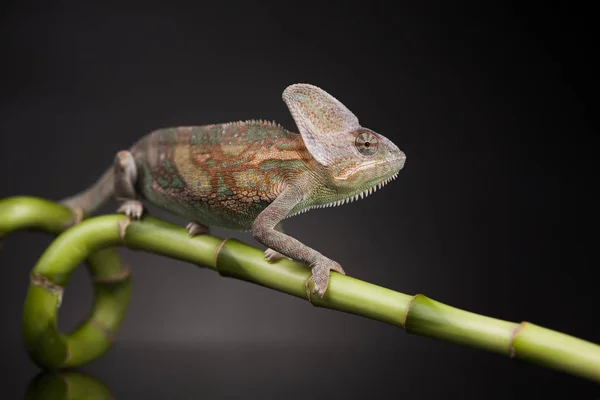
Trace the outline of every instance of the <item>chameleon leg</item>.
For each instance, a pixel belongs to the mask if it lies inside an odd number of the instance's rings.
[[[135,187],[135,183],[137,179],[137,168],[132,154],[128,151],[121,151],[116,154],[113,166],[114,176],[114,194],[115,198],[120,205],[117,211],[135,219],[139,219],[143,212],[143,205],[140,201],[136,199]]]
[[[188,231],[189,236],[191,237],[202,234],[208,234],[209,232],[209,227],[206,226],[196,221],[191,221],[191,222],[187,224],[186,228]]]
[[[287,257],[284,255],[270,248],[269,248],[264,251],[264,256],[267,261],[272,262],[276,261],[280,259],[286,258],[291,260],[291,258]],[[274,228],[275,230],[279,232],[284,233],[283,226],[283,222],[279,222]]]
[[[293,259],[307,263],[311,269],[312,275],[307,282],[307,286],[311,279],[314,283],[312,292],[317,294],[322,298],[326,291],[328,284],[331,269],[345,275],[345,273],[340,264],[324,256],[317,251],[305,245],[296,239],[276,230],[275,226],[287,216],[291,211],[304,197],[302,190],[289,184],[273,202],[258,215],[252,226],[252,233],[255,239],[269,248]]]

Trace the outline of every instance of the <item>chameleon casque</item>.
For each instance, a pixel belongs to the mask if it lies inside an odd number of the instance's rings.
[[[138,220],[143,212],[142,200],[192,221],[186,226],[190,236],[206,233],[211,226],[251,232],[256,240],[266,246],[265,257],[269,262],[286,257],[309,264],[312,273],[306,285],[313,280],[313,292],[323,297],[328,285],[330,270],[346,274],[339,264],[283,232],[282,223],[284,219],[311,209],[341,205],[367,196],[396,177],[405,164],[405,154],[387,138],[367,128],[361,127],[356,116],[338,100],[318,87],[307,84],[292,84],[285,89],[282,96],[301,134],[290,132],[276,123],[252,120],[219,124],[158,129],[143,137],[129,149],[116,153],[113,165],[87,190],[61,202],[74,210],[92,213],[113,195],[120,206],[117,211]]]

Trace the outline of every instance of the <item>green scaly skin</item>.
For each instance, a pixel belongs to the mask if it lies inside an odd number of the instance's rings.
[[[313,292],[323,297],[328,285],[330,269],[345,274],[339,264],[282,232],[282,220],[313,208],[339,205],[364,197],[396,177],[406,159],[402,151],[384,136],[359,125],[358,120],[342,103],[318,87],[306,84],[294,84],[285,89],[283,97],[301,133],[292,133],[275,123],[262,121],[249,121],[210,125],[159,129],[145,136],[128,150],[117,153],[113,165],[90,189],[61,202],[73,208],[91,213],[113,195],[120,204],[118,211],[139,219],[143,212],[142,199],[162,209],[191,220],[188,229],[191,235],[206,233],[211,226],[252,232],[257,241],[269,247],[264,256],[271,262],[285,256],[308,264],[312,270]]]

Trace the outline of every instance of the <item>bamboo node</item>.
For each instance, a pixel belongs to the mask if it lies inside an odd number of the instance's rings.
[[[70,361],[72,353],[71,350],[71,346],[69,342],[67,341],[65,346],[65,350],[66,352],[65,357],[62,363],[63,365]]]
[[[107,277],[92,277],[94,283],[103,284],[111,284],[120,283],[130,278],[131,272],[130,268],[125,264],[121,264],[120,270],[116,275]]]
[[[85,216],[84,210],[82,208],[76,207],[78,208],[70,208],[72,215],[72,217],[70,221],[65,224],[65,228],[68,228],[78,224],[83,221],[83,220]]]
[[[228,239],[224,239],[218,246],[215,252],[215,256],[214,261],[215,267],[219,273],[220,274],[221,274],[220,267],[219,269],[218,259],[221,251],[224,245],[230,238],[226,238]]]
[[[404,316],[402,325],[405,330],[406,330],[406,325],[413,301],[419,296],[422,296],[422,294],[417,294],[413,296],[408,303],[405,314]]]
[[[511,334],[509,345],[509,356],[510,358],[514,358],[516,354],[516,350],[514,346],[514,341],[520,332],[525,326],[527,322],[525,321],[524,321],[517,325],[516,325]]]
[[[126,231],[131,222],[131,220],[128,216],[128,218],[123,219],[118,222],[118,229],[119,235],[123,243],[126,244],[125,238],[126,234]]]
[[[111,331],[108,327],[98,320],[92,317],[88,321],[90,324],[103,333],[111,344],[116,342],[115,334]]]
[[[44,289],[57,296],[57,303],[56,307],[58,308],[61,306],[64,289],[63,287],[54,283],[48,278],[40,274],[30,274],[30,281],[32,285],[41,287]]]
[[[71,388],[71,384],[69,380],[63,375],[61,374],[62,375],[58,375],[61,380],[64,383],[65,387],[65,397],[68,399],[70,395],[72,389]]]

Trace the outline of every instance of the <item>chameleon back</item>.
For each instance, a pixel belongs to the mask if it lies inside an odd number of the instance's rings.
[[[131,150],[134,156],[138,173],[136,190],[154,204],[165,210],[208,226],[215,226],[238,230],[249,230],[256,216],[278,196],[286,181],[307,168],[314,161],[306,149],[300,135],[293,133],[274,123],[262,121],[247,121],[222,124],[160,129],[149,134],[133,146]]]

